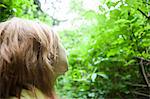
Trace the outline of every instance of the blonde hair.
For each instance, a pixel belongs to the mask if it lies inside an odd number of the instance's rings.
[[[56,33],[55,33],[46,25],[39,22],[32,21],[18,18],[13,18],[5,22],[1,22],[0,25],[0,98],[7,98],[11,96],[13,96],[20,97],[21,91],[22,89],[26,89],[31,90],[35,87],[42,91],[45,95],[50,97],[52,96],[53,84],[55,79],[54,78],[53,64],[55,63],[57,59],[58,47],[59,39]]]

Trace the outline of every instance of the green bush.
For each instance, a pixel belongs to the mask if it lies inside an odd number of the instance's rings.
[[[35,20],[37,19],[43,21],[43,22],[47,22],[48,24],[52,24],[52,20],[49,16],[48,18],[48,15],[43,12],[41,11],[43,10],[39,10],[40,6],[40,3],[39,5],[35,2],[38,2],[38,0],[1,0],[0,3],[0,22],[3,21],[7,20],[9,18],[14,17],[18,17]]]
[[[61,97],[66,96],[63,98],[70,99],[92,99],[115,98],[120,98],[118,99],[127,98],[139,98],[139,97],[143,98],[148,96],[137,95],[132,92],[138,91],[139,93],[145,90],[144,93],[147,94],[149,93],[147,88],[141,88],[134,86],[134,87],[129,85],[136,84],[142,84],[141,83],[146,85],[142,77],[139,66],[138,61],[135,60],[134,57],[142,57],[146,59],[150,59],[150,42],[149,38],[150,28],[149,22],[150,17],[147,15],[149,7],[146,3],[141,0],[125,0],[123,1],[121,0],[117,2],[108,1],[104,1],[104,4],[109,8],[114,8],[107,10],[99,5],[99,11],[102,14],[91,11],[87,11],[85,10],[79,11],[82,17],[85,20],[90,23],[90,25],[86,24],[82,24],[79,29],[64,31],[61,34],[64,41],[65,46],[68,48],[70,68],[68,72],[66,73],[65,77],[60,77],[58,80],[57,88]],[[144,69],[146,69],[148,75],[150,68],[148,67]]]

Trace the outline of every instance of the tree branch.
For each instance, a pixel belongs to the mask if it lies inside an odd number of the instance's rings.
[[[147,87],[147,85],[141,84],[134,84],[127,82],[126,84],[130,86],[141,87],[145,87],[143,88]]]
[[[37,10],[38,10],[42,12],[44,11],[41,9],[41,4],[40,0],[34,0],[34,4],[37,5]]]
[[[148,97],[150,98],[150,95],[147,95],[147,94],[134,91],[132,93],[143,96]]]
[[[150,87],[150,84],[146,75],[145,70],[143,64],[143,60],[141,60],[140,63],[141,68],[142,72],[142,74],[148,87]]]
[[[138,8],[137,10],[144,16],[148,19],[150,18],[150,17],[147,16],[142,10]]]
[[[150,60],[142,58],[143,57],[139,57],[136,56],[132,58],[135,59],[139,61],[139,63],[142,59],[144,63],[147,63],[144,65],[149,65],[150,64]]]

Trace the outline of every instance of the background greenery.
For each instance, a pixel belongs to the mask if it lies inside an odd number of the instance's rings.
[[[44,11],[43,13],[40,7],[40,3],[39,0],[0,0],[0,21],[4,21],[8,19],[9,18],[14,17],[14,16],[23,18],[32,19],[36,20],[36,19],[40,20],[44,22],[48,22],[48,24],[51,24],[52,21],[51,18],[48,17],[46,13],[45,15]]]
[[[72,0],[70,3],[70,7],[72,12],[77,13],[83,21],[82,23],[77,20],[73,20],[77,23],[79,22],[79,28],[72,28],[64,30],[59,32],[62,39],[64,45],[67,49],[69,62],[70,63],[69,70],[66,74],[59,78],[56,84],[56,90],[60,97],[60,99],[108,99],[112,98],[119,99],[131,99],[135,98],[146,99],[150,98],[150,68],[149,64],[150,54],[150,1],[148,0],[99,0],[100,4],[98,13],[92,10],[83,9],[83,0]],[[38,0],[0,0],[0,22],[12,16],[24,17],[30,19],[38,19],[42,21],[49,22],[48,24],[52,24],[53,20],[43,13],[40,7]]]

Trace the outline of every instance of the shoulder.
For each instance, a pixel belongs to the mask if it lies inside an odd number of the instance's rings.
[[[34,91],[32,91],[24,89],[22,90],[21,95],[21,99],[47,99],[45,95],[39,90],[38,90],[36,87]],[[15,97],[10,97],[10,99],[18,99]]]

